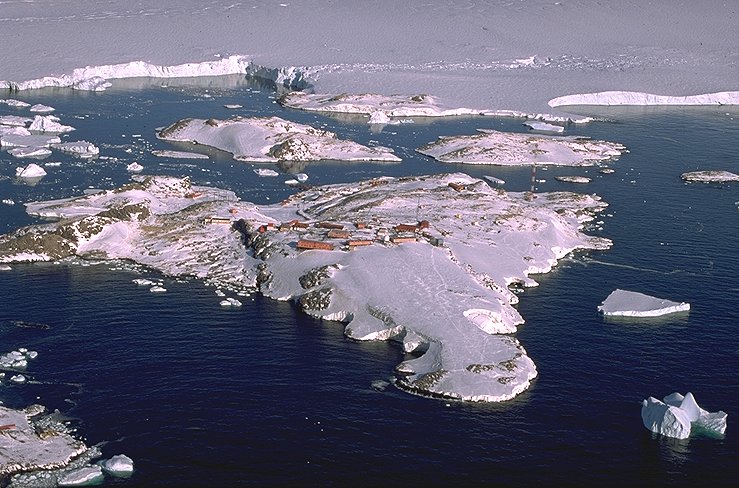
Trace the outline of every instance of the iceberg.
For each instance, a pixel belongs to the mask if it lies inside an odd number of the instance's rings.
[[[230,297],[220,301],[220,305],[224,307],[238,307],[242,306],[242,304],[239,300]]]
[[[178,158],[185,159],[209,159],[209,156],[206,154],[196,153],[183,151],[165,150],[154,150],[150,152],[154,155],[160,157]]]
[[[590,183],[591,179],[587,177],[579,176],[555,176],[555,180],[563,182],[582,184]]]
[[[276,171],[268,168],[258,168],[254,169],[254,171],[257,175],[265,177],[270,177],[277,176],[280,174]]]
[[[66,153],[72,154],[81,158],[93,158],[99,154],[99,148],[93,144],[86,141],[78,141],[74,142],[68,142],[51,144],[51,147]]]
[[[41,167],[33,163],[32,163],[24,167],[16,167],[16,177],[21,178],[36,178],[45,176],[47,174],[45,170]]]
[[[369,147],[351,141],[341,140],[334,133],[275,117],[245,117],[237,116],[227,120],[207,119],[187,119],[181,120],[161,130],[156,136],[162,140],[188,142],[210,146],[231,153],[236,160],[253,162],[312,161],[327,159],[346,161],[382,161],[397,162],[401,161],[390,149],[382,147]]]
[[[8,153],[17,158],[29,158],[42,159],[47,157],[53,153],[50,149],[43,147],[15,147],[8,150]]]
[[[597,308],[599,312],[606,316],[647,317],[654,317],[677,312],[688,311],[690,308],[690,304],[683,302],[675,302],[650,296],[642,293],[617,289],[610,294]]]
[[[54,112],[55,108],[53,107],[41,104],[35,104],[29,108],[30,111],[36,113],[47,113]]]
[[[681,180],[688,182],[716,183],[727,182],[734,182],[739,181],[739,175],[728,171],[718,170],[707,170],[703,171],[687,172],[681,175]]]
[[[727,414],[722,411],[711,413],[699,407],[693,395],[689,391],[685,396],[676,392],[664,397],[662,401],[650,396],[642,402],[641,414],[644,426],[651,431],[666,436],[681,439],[687,439],[691,434],[693,427],[698,427],[714,435],[721,435],[725,434]]]
[[[564,132],[565,128],[560,125],[551,124],[546,122],[534,120],[526,120],[523,124],[533,130],[539,132],[545,132],[560,133]]]
[[[687,106],[718,105],[739,105],[739,91],[730,91],[684,96],[678,96],[658,95],[650,93],[631,91],[605,91],[603,92],[567,95],[552,99],[548,102],[549,106],[554,107],[577,105],[595,105],[618,106],[626,105],[635,106],[652,106],[656,105]]]
[[[141,172],[144,168],[142,165],[137,162],[134,162],[126,166],[127,171],[137,173],[137,172]]]
[[[133,473],[134,467],[133,460],[124,454],[118,454],[120,455],[115,455],[100,464],[102,468],[106,473],[116,477],[129,477]]]
[[[33,132],[64,133],[70,132],[76,129],[73,127],[61,124],[58,117],[51,115],[44,116],[40,115],[36,115],[28,128],[28,130]]]

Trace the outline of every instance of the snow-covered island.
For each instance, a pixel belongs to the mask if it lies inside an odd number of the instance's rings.
[[[653,297],[642,293],[617,289],[610,294],[597,308],[599,312],[606,316],[639,317],[652,317],[687,311],[690,309],[690,304],[685,302],[676,302],[664,299]]]
[[[243,117],[237,116],[227,120],[207,119],[187,119],[181,120],[159,131],[157,136],[161,139],[169,141],[190,142],[214,147],[232,153],[235,160],[255,162],[302,161],[313,161],[325,159],[348,161],[379,161],[398,162],[402,160],[393,154],[391,149],[382,147],[369,147],[351,141],[341,140],[332,132],[285,120],[278,117]]]
[[[731,182],[739,181],[739,175],[728,171],[720,170],[706,170],[702,171],[686,172],[681,175],[682,180],[688,182],[714,183]]]
[[[568,137],[514,133],[483,129],[479,129],[479,134],[442,137],[417,149],[421,153],[442,162],[472,164],[519,165],[541,164],[546,165],[577,166],[591,166],[618,158],[626,149],[622,144],[579,137]]]
[[[563,257],[575,249],[608,249],[610,240],[583,234],[580,228],[607,205],[596,196],[564,192],[535,194],[509,193],[461,173],[432,176],[394,178],[384,177],[357,183],[314,187],[275,205],[261,206],[238,200],[232,192],[192,185],[188,179],[146,176],[122,188],[74,198],[27,204],[29,214],[60,219],[55,223],[27,227],[0,237],[0,262],[47,261],[69,257],[129,259],[171,275],[197,277],[214,284],[238,288],[258,288],[264,295],[280,300],[293,300],[312,316],[346,322],[345,335],[356,340],[394,340],[419,357],[399,364],[397,386],[414,393],[473,401],[504,401],[526,390],[537,373],[535,364],[513,334],[524,321],[514,307],[518,299],[508,285],[536,286],[531,274],[548,272]]]

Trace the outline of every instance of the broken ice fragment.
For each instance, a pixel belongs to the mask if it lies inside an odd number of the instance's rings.
[[[654,297],[637,292],[616,289],[597,308],[603,315],[612,316],[653,317],[677,312],[686,311],[690,309],[689,303],[683,302],[676,302]]]

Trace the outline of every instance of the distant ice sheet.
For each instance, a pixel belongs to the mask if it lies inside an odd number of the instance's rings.
[[[688,311],[690,307],[689,303],[681,302],[675,302],[650,296],[642,293],[617,289],[610,294],[598,307],[598,311],[607,316],[648,317],[654,317],[682,311]]]

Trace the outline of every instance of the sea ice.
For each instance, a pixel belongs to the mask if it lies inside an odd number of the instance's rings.
[[[523,124],[531,128],[532,130],[540,132],[545,132],[560,133],[564,132],[564,127],[560,125],[557,125],[535,120],[526,120]]]
[[[42,159],[47,157],[53,153],[50,149],[43,147],[15,147],[8,150],[8,153],[15,157],[20,158],[31,158]]]
[[[93,144],[86,141],[78,141],[74,142],[70,142],[51,144],[51,147],[60,151],[72,154],[81,158],[93,158],[99,154],[99,148]]]
[[[150,288],[150,292],[153,293],[162,293],[168,291],[163,286],[157,285],[155,285]]]
[[[152,154],[159,157],[177,158],[186,159],[209,159],[209,156],[206,154],[182,151],[166,150],[152,150]]]
[[[33,178],[42,177],[47,174],[45,170],[41,167],[35,164],[36,163],[32,163],[24,167],[16,167],[16,177],[21,178]]]
[[[53,107],[41,104],[35,104],[29,108],[30,111],[36,113],[47,113],[54,112],[55,108]]]
[[[728,171],[718,170],[707,170],[705,171],[686,172],[681,175],[682,180],[689,182],[701,182],[705,183],[726,182],[730,182],[739,181],[739,175]]]
[[[659,434],[680,439],[689,438],[694,425],[710,433],[723,435],[726,428],[727,413],[720,411],[711,413],[699,407],[690,391],[684,396],[676,392],[665,397],[661,401],[653,397],[649,397],[642,402],[641,416],[645,427],[651,431]]]
[[[134,162],[126,166],[128,172],[141,172],[144,168],[142,165],[137,162]]]
[[[75,128],[73,127],[61,124],[58,117],[51,115],[36,115],[28,128],[29,131],[47,133],[67,133],[75,130]]]
[[[20,100],[14,99],[0,99],[0,103],[2,103],[6,104],[11,107],[20,108],[25,108],[30,106],[31,104],[28,103]]]
[[[116,477],[130,477],[134,469],[133,460],[124,454],[120,454],[113,456],[109,459],[101,463],[100,465],[105,472]]]
[[[73,470],[66,474],[59,479],[58,486],[63,487],[87,486],[100,484],[104,479],[102,468],[99,466],[87,466]]]
[[[583,184],[590,183],[591,179],[587,177],[579,176],[555,176],[555,180],[565,182]]]
[[[32,118],[13,115],[2,115],[0,118],[0,125],[25,127],[27,125],[32,122]]]
[[[268,168],[257,168],[253,171],[258,175],[268,177],[277,176],[280,174],[276,171]]]
[[[0,147],[8,148],[19,147],[26,147],[35,148],[52,146],[61,142],[61,139],[55,135],[32,135],[29,131],[29,135],[15,134],[7,134],[0,136]]]
[[[676,302],[654,297],[637,292],[616,289],[597,308],[603,315],[610,316],[645,317],[653,317],[678,312],[690,310],[690,304],[683,302]]]
[[[230,297],[220,301],[220,305],[224,307],[238,307],[242,306],[242,304],[239,300]]]

